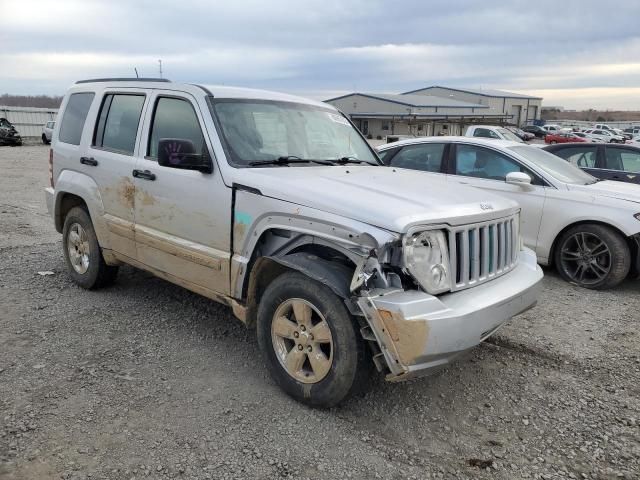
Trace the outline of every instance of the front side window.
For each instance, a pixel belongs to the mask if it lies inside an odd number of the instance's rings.
[[[71,94],[67,103],[60,127],[59,135],[59,141],[74,145],[80,145],[82,133],[87,115],[95,95],[92,91],[85,93],[77,93]]]
[[[429,143],[426,144],[410,145],[403,148],[391,159],[389,165],[395,167],[411,169],[432,172],[440,172],[445,144]]]
[[[634,173],[640,173],[640,153],[633,150],[616,147],[607,147],[606,152],[605,165],[607,169],[617,170]]]
[[[94,146],[132,155],[134,151],[140,117],[145,99],[145,95],[115,94],[108,94],[104,98],[97,124],[94,142]]]
[[[378,161],[370,148],[355,128],[340,114],[335,110],[318,106],[288,102],[252,100],[214,99],[212,103],[212,109],[219,125],[220,133],[232,164],[239,166],[248,166],[257,162],[275,161],[281,158],[292,158],[306,160],[338,160],[346,158],[378,165]],[[368,127],[363,124],[363,133]]]
[[[595,168],[596,164],[597,151],[597,147],[592,147],[587,146],[583,147],[578,147],[564,148],[553,152],[553,154],[558,156],[568,161],[572,164],[582,168]]]
[[[522,172],[530,174],[527,170],[514,160],[496,151],[478,146],[468,145],[457,145],[456,150],[456,174],[466,176],[495,180],[504,181],[508,173],[515,172]]]
[[[204,137],[195,111],[192,105],[188,100],[170,97],[159,97],[156,103],[147,153],[150,158],[157,159],[158,153],[158,144],[161,139],[176,139],[189,140],[193,143],[194,149],[194,154],[201,155],[208,155]]]

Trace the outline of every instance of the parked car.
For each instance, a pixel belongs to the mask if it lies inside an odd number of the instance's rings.
[[[640,127],[631,127],[624,129],[624,133],[631,135],[632,138],[635,137],[640,134]]]
[[[594,143],[604,143],[603,139],[593,137],[591,135],[581,131],[575,131],[574,130],[573,135],[581,138],[584,139],[589,142]]]
[[[615,287],[628,276],[632,266],[637,270],[640,262],[640,186],[611,181],[600,181],[568,162],[539,148],[514,142],[496,141],[463,137],[417,139],[379,147],[380,155],[386,165],[432,172],[424,177],[439,178],[441,183],[451,185],[465,184],[503,195],[520,203],[522,210],[522,233],[525,244],[536,252],[539,263],[543,265],[554,265],[565,280],[587,288],[602,289]]]
[[[23,143],[22,139],[18,132],[12,124],[5,118],[0,118],[0,145],[4,145],[19,146]]]
[[[535,137],[534,133],[526,132],[521,129],[516,127],[508,126],[509,127],[504,127],[506,128],[517,136],[517,137],[526,142],[534,139]]]
[[[474,137],[494,139],[514,141],[524,143],[518,136],[504,127],[487,125],[472,125],[467,128],[465,135],[468,137]]]
[[[522,126],[522,130],[529,133],[533,134],[538,138],[544,138],[549,132],[543,128],[539,126],[535,125],[528,125],[523,127]]]
[[[608,125],[606,124],[598,123],[593,126],[593,129],[598,130],[602,130],[613,131],[614,129]]]
[[[545,136],[545,143],[550,144],[564,143],[573,142],[589,142],[590,140],[586,138],[579,136],[572,132],[573,133],[550,133]]]
[[[548,133],[560,133],[563,127],[558,126],[560,125],[548,124],[550,125],[544,125],[542,128]]]
[[[594,144],[589,145],[566,144],[568,145],[553,145],[544,147],[545,150],[566,160],[584,170],[595,177],[602,179],[619,181],[640,184],[640,147],[631,145]]]
[[[49,121],[44,125],[42,135],[42,140],[44,144],[50,144],[54,127],[55,127],[55,121]]]
[[[324,408],[338,403],[362,386],[370,366],[376,365],[391,380],[404,380],[445,364],[487,338],[513,316],[535,304],[542,274],[531,251],[520,246],[519,207],[513,200],[462,186],[443,185],[438,179],[424,179],[407,170],[386,168],[350,120],[328,104],[283,94],[238,88],[139,80],[80,81],[65,94],[52,139],[47,206],[62,237],[63,253],[69,276],[82,288],[94,289],[115,281],[119,264],[130,264],[226,305],[249,327],[255,328],[265,363],[279,387],[301,402]]]
[[[583,132],[593,137],[601,140],[606,143],[625,143],[624,137],[613,134],[610,130],[587,129]]]

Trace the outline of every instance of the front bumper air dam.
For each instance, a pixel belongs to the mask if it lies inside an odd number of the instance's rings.
[[[514,316],[534,306],[537,300],[543,274],[536,262],[535,254],[529,248],[520,252],[518,265],[510,272],[496,279],[475,287],[437,297],[418,290],[374,290],[359,298],[358,302],[376,337],[391,373],[387,376],[387,380],[398,381],[426,374],[430,369],[447,364],[461,354],[482,342]]]

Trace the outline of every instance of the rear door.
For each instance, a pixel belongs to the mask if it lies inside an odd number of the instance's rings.
[[[532,249],[536,249],[539,230],[545,205],[546,191],[544,180],[516,160],[492,149],[477,145],[459,144],[451,144],[451,174],[447,176],[447,180],[461,184],[474,186],[510,198],[521,205],[521,231],[525,244]],[[532,185],[526,187],[505,183],[506,175],[511,172],[521,172],[526,173],[532,177]]]
[[[609,180],[613,180],[640,184],[640,149],[629,147],[607,145],[603,147],[605,152],[602,158],[601,174],[600,177]]]
[[[138,260],[158,274],[195,291],[210,297],[220,294],[228,295],[230,288],[230,237],[232,190],[224,185],[220,172],[215,163],[208,133],[203,120],[203,114],[196,101],[190,94],[173,91],[155,90],[151,97],[144,123],[141,145],[143,152],[136,165],[135,192],[135,207],[137,254]],[[170,138],[190,140],[196,149],[195,153],[209,155],[214,166],[212,173],[161,166],[157,163],[159,139]]]
[[[134,214],[135,190],[132,174],[138,153],[137,139],[141,126],[140,120],[148,98],[148,93],[143,89],[133,88],[129,89],[108,89],[103,92],[98,102],[98,108],[92,121],[91,141],[85,153],[80,159],[81,167],[87,174],[92,176],[98,185],[104,208],[104,217],[109,231],[110,245],[113,250],[131,259],[136,259],[136,251],[134,233]]]

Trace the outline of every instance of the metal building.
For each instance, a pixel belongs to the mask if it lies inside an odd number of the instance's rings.
[[[520,126],[532,122],[540,117],[541,98],[494,90],[478,91],[451,89],[443,87],[428,87],[402,94],[353,93],[326,100],[349,116],[364,134],[383,138],[389,135],[403,135],[426,136],[443,134],[452,135],[462,135],[469,124],[507,124]]]
[[[15,126],[16,129],[23,138],[30,137],[40,137],[42,133],[42,129],[45,123],[51,120],[55,120],[59,109],[24,107],[0,106],[0,118],[4,117]]]
[[[431,95],[463,101],[477,103],[485,105],[489,107],[493,113],[500,113],[505,115],[509,115],[509,123],[515,125],[520,126],[532,123],[540,118],[542,99],[543,98],[499,90],[485,89],[452,88],[440,86],[432,86],[407,92],[406,95]]]

